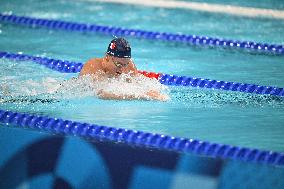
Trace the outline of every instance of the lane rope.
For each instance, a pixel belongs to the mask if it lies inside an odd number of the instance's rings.
[[[159,40],[187,44],[203,46],[217,47],[221,47],[233,49],[243,49],[250,50],[261,53],[271,53],[280,55],[284,55],[284,46],[282,45],[262,43],[258,43],[250,41],[242,41],[218,38],[203,36],[190,35],[161,32],[148,31],[135,29],[129,29],[117,27],[109,26],[105,26],[93,24],[88,24],[72,22],[57,20],[36,18],[23,16],[19,16],[11,14],[6,14],[0,13],[0,22],[5,23],[9,23],[26,26],[33,27],[41,27],[50,29],[55,30],[62,30],[74,32],[82,32],[99,33],[114,36],[127,36],[146,39],[153,40]]]
[[[284,154],[276,152],[259,150],[227,145],[206,142],[198,140],[175,137],[139,131],[104,126],[93,124],[83,123],[44,116],[40,116],[3,110],[0,109],[0,123],[15,127],[34,129],[47,132],[64,135],[70,135],[77,136],[88,139],[93,139],[99,141],[105,140],[106,141],[125,143],[131,145],[169,150],[179,152],[190,153],[192,154],[224,159],[239,160],[245,162],[250,162],[276,166],[284,166]]]
[[[284,89],[282,88],[270,86],[264,86],[253,84],[241,83],[235,82],[223,81],[199,78],[184,76],[179,76],[167,74],[158,73],[143,71],[138,72],[150,78],[154,78],[159,80],[162,84],[169,85],[191,87],[210,89],[215,89],[229,91],[236,91],[240,92],[257,94],[266,95],[270,95],[284,97]],[[49,58],[43,57],[34,56],[22,54],[17,54],[5,52],[0,52],[0,58],[5,58],[10,60],[21,61],[31,61],[45,66],[51,69],[64,73],[78,73],[82,69],[83,63],[69,61]]]

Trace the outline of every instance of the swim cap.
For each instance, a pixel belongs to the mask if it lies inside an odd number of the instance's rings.
[[[123,38],[116,38],[112,40],[109,45],[106,53],[109,55],[116,57],[123,58],[131,58],[131,50],[130,45],[127,40],[126,40]]]

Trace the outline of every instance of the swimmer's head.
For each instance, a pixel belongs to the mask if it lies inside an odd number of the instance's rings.
[[[121,58],[131,58],[131,50],[129,42],[123,38],[116,38],[112,40],[109,45],[106,54],[107,54],[114,57]]]

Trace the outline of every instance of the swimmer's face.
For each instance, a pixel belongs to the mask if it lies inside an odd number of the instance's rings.
[[[123,70],[127,68],[131,61],[131,59],[129,58],[123,58],[113,57],[111,55],[109,59],[110,61],[114,66],[114,70],[116,74],[120,74],[124,71]]]

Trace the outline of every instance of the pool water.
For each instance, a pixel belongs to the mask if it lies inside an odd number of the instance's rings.
[[[214,90],[208,90],[184,87],[170,87],[165,90],[172,99],[166,102],[148,101],[112,101],[102,100],[80,90],[74,97],[66,92],[61,99],[51,97],[50,92],[51,86],[77,76],[77,74],[63,74],[28,61],[24,62],[16,62],[0,58],[0,72],[1,88],[0,109],[31,113],[115,127],[131,129],[196,139],[239,146],[284,152],[284,143],[283,139],[284,131],[284,98]],[[18,1],[11,3],[7,1],[0,1],[0,12],[11,12],[17,15],[21,15],[65,20],[77,22],[117,26],[155,31],[201,35],[251,41],[284,44],[283,34],[284,28],[284,21],[280,20],[264,18],[249,18],[177,9],[166,9],[102,3],[86,1],[40,1],[28,0],[24,6],[16,6]],[[133,59],[139,70],[144,70],[172,74],[272,86],[283,87],[284,56],[258,53],[239,50],[201,47],[166,42],[127,38],[131,42]],[[25,27],[6,24],[0,24],[0,51],[17,52],[28,54],[81,62],[85,62],[92,57],[103,57],[109,42],[113,37],[99,34],[86,34]],[[273,4],[261,3],[261,8],[283,9],[282,1],[278,1],[280,8]],[[238,6],[256,5],[239,3]],[[41,99],[52,99],[46,102]]]

